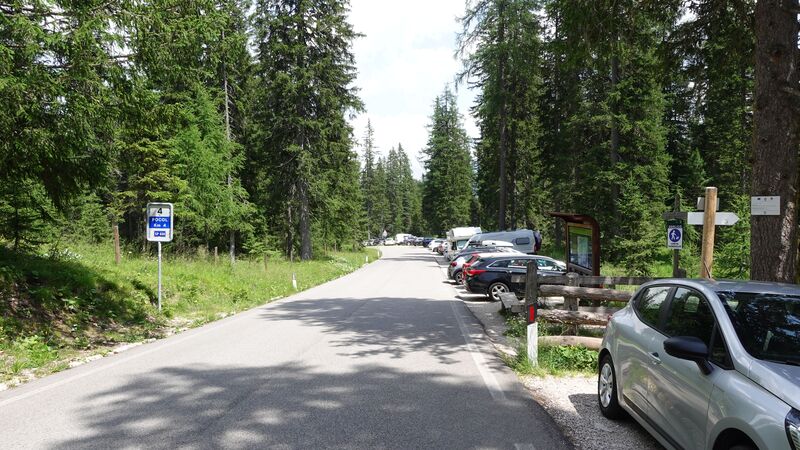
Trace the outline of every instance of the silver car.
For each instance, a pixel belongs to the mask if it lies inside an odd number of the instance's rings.
[[[725,449],[800,450],[800,286],[774,283],[671,279],[651,282],[641,286],[627,306],[613,315],[606,330],[599,356],[598,399],[601,412],[608,418],[620,418],[628,413],[667,448],[716,450]]]

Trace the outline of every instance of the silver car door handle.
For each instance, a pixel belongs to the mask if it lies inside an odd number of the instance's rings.
[[[651,352],[653,353],[649,353],[649,354],[652,364],[656,365],[660,365],[661,364],[661,360],[657,352]]]

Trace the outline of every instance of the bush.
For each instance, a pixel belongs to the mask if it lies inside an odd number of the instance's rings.
[[[560,376],[565,374],[576,373],[586,375],[595,374],[598,357],[598,352],[582,346],[539,346],[538,366],[534,366],[528,358],[524,342],[517,350],[517,355],[513,358],[509,358],[505,361],[512,369],[521,374],[530,374],[539,376],[548,375]]]

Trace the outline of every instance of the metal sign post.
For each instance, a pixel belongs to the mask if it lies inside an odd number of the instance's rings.
[[[173,205],[170,203],[148,203],[147,208],[147,228],[146,237],[149,242],[157,242],[158,248],[158,308],[160,312],[162,308],[162,242],[171,242],[173,237],[174,222],[173,219]]]
[[[162,246],[160,240],[157,244],[158,248],[158,305],[158,310],[161,311],[162,307],[161,308],[162,288]]]

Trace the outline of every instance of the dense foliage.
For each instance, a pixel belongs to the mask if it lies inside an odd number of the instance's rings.
[[[232,256],[242,250],[259,253],[275,249],[309,260],[314,248],[341,247],[362,237],[362,196],[358,180],[359,167],[347,118],[362,107],[354,86],[355,72],[350,44],[357,37],[346,19],[347,1],[198,0],[189,2],[166,0],[111,2],[96,1],[36,0],[0,5],[0,129],[6,138],[0,144],[0,236],[17,249],[34,246],[62,234],[60,225],[92,240],[109,240],[113,224],[118,224],[124,245],[144,250],[144,205],[150,201],[174,202],[177,216],[175,250],[228,246]]]
[[[689,209],[706,184],[719,187],[722,209],[736,212],[742,219],[737,227],[721,228],[718,238],[718,274],[746,277],[749,264],[749,199],[752,183],[755,40],[754,0],[647,1],[549,0],[476,0],[468,3],[459,42],[464,68],[458,79],[480,88],[474,111],[482,132],[476,146],[479,224],[487,228],[546,227],[547,239],[561,240],[560,224],[546,220],[546,211],[576,212],[595,216],[601,224],[604,260],[625,265],[629,271],[643,273],[664,252],[662,212],[671,210],[675,195],[684,199],[684,210]],[[793,195],[789,194],[787,216],[797,216],[790,211]],[[798,151],[796,141],[787,148],[790,155]]]
[[[603,259],[644,275],[664,253],[662,212],[671,209],[676,196],[687,210],[706,184],[720,188],[721,209],[738,213],[739,225],[718,230],[717,275],[746,277],[751,267],[751,240],[763,262],[776,252],[781,280],[797,274],[798,92],[797,0],[772,8],[773,0],[469,0],[456,43],[463,67],[456,79],[478,90],[473,110],[481,135],[470,141],[460,121],[453,92],[446,90],[434,102],[421,182],[413,179],[407,153],[400,143],[383,155],[375,149],[372,125],[363,134],[363,161],[359,165],[349,118],[360,110],[352,42],[359,37],[347,20],[348,0],[149,0],[107,1],[29,0],[0,3],[0,199],[0,240],[18,250],[60,240],[66,228],[89,240],[108,240],[113,225],[118,225],[124,246],[144,252],[144,205],[149,201],[173,201],[177,212],[175,250],[227,248],[231,255],[275,251],[309,260],[317,250],[342,247],[384,233],[441,234],[452,226],[479,225],[486,229],[527,227],[544,230],[547,242],[560,242],[562,230],[547,211],[579,212],[597,217],[602,227]],[[748,196],[780,193],[782,216],[749,218]],[[758,277],[766,280],[773,266],[759,268]]]

